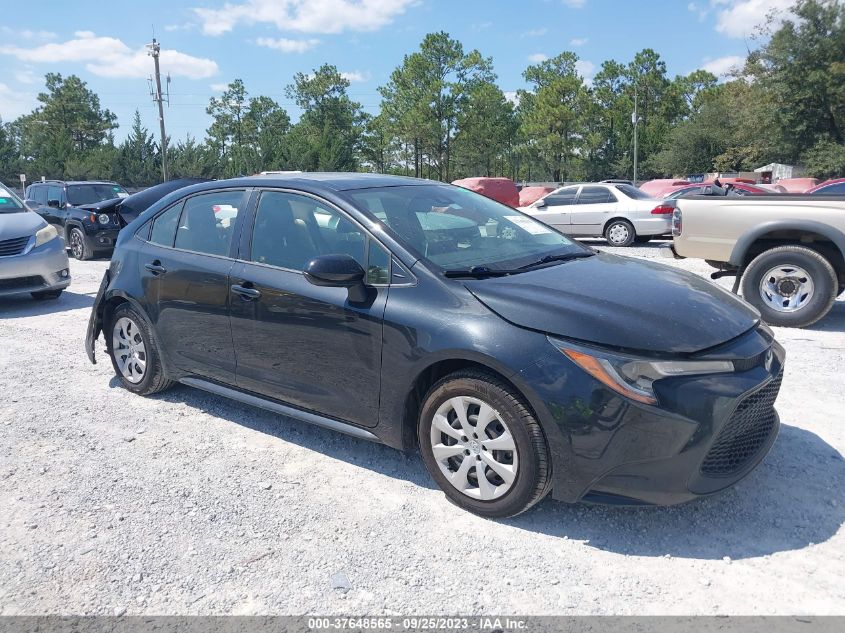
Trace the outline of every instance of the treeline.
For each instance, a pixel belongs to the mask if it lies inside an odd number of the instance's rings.
[[[229,177],[266,170],[346,171],[362,170],[413,175],[449,181],[466,176],[500,175],[519,180],[585,180],[633,177],[633,113],[635,97],[638,105],[638,169],[640,179],[705,172],[749,170],[770,162],[797,163],[819,178],[845,174],[845,5],[842,0],[798,0],[789,19],[774,31],[728,82],[718,83],[716,76],[702,70],[670,79],[660,55],[650,48],[637,53],[630,62],[605,61],[589,83],[579,73],[578,55],[569,51],[526,68],[523,76],[529,88],[507,96],[496,83],[493,60],[440,32],[427,35],[416,51],[406,56],[379,90],[382,99],[379,114],[370,116],[349,94],[350,82],[328,63],[310,73],[297,73],[284,92],[303,112],[296,124],[270,96],[252,96],[239,78],[205,108],[212,121],[203,140],[191,138],[167,143],[168,172],[172,176]],[[116,117],[78,77],[49,73],[35,111],[0,127],[0,178],[10,184],[19,174],[69,179],[108,178],[130,186],[144,186],[160,181],[161,150],[153,134],[143,126],[137,112],[125,141],[115,144]]]

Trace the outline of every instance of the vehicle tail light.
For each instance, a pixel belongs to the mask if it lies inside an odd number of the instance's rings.
[[[668,205],[659,205],[652,210],[650,214],[657,215],[670,215],[675,211],[675,207]]]
[[[673,212],[672,221],[672,236],[680,236],[682,232],[682,214],[680,209],[675,208]]]

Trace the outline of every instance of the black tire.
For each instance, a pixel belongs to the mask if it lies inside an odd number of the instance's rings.
[[[123,303],[114,311],[107,330],[104,334],[107,342],[107,350],[116,375],[126,389],[137,394],[147,396],[165,390],[175,383],[167,378],[161,360],[161,356],[156,338],[145,317],[128,303]],[[126,378],[120,368],[113,348],[114,326],[123,318],[128,318],[137,328],[137,332],[144,344],[146,368],[142,378],[139,382],[133,382]]]
[[[63,291],[63,288],[58,290],[43,291],[35,292],[31,293],[31,297],[36,300],[54,300],[59,298]]]
[[[81,229],[77,227],[72,227],[68,235],[68,246],[73,257],[81,261],[92,259],[93,253],[86,243],[85,235]]]
[[[634,242],[640,244],[644,244],[649,242],[655,236],[646,235],[648,236],[638,235],[634,238]]]
[[[634,227],[629,221],[622,219],[613,219],[605,226],[604,236],[610,246],[621,247],[627,247],[632,245],[637,237]],[[615,233],[624,231],[625,239],[619,239]],[[614,237],[610,238],[613,233]]]
[[[743,274],[741,287],[743,297],[760,311],[764,320],[771,325],[787,327],[807,327],[824,317],[830,310],[835,300],[838,287],[837,276],[830,262],[819,253],[809,248],[798,246],[782,246],[763,252],[750,263]],[[787,267],[793,266],[805,270],[813,285],[813,292],[806,304],[792,312],[781,312],[771,307],[763,298],[761,287],[764,275],[778,266]]]
[[[448,375],[433,385],[424,398],[418,423],[418,435],[422,457],[428,471],[450,501],[463,509],[486,518],[506,518],[522,513],[543,499],[551,488],[551,463],[548,449],[542,429],[522,397],[503,381],[490,374],[476,370],[464,370]],[[434,417],[440,406],[456,396],[472,397],[489,404],[496,412],[513,439],[518,460],[515,477],[509,489],[499,497],[489,500],[474,498],[460,491],[446,478],[434,456],[431,437]],[[477,444],[483,445],[483,440],[479,439]],[[480,461],[482,456],[475,456]]]

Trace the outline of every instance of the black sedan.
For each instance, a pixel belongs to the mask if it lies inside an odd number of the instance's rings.
[[[404,450],[419,448],[430,474],[455,504],[486,517],[506,517],[524,511],[550,493],[558,500],[635,504],[673,504],[725,489],[749,473],[763,458],[776,438],[779,422],[774,407],[783,369],[784,351],[747,303],[697,276],[664,265],[595,252],[519,212],[464,189],[417,179],[361,174],[300,174],[210,182],[175,191],[140,215],[123,231],[93,307],[86,344],[90,360],[101,330],[117,376],[127,389],[146,396],[177,382]]]

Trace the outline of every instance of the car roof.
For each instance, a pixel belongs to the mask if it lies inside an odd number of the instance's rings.
[[[191,187],[191,191],[197,191],[216,188],[245,186],[250,187],[301,187],[313,190],[322,189],[338,191],[345,191],[380,187],[426,185],[445,185],[440,182],[409,177],[367,173],[341,172],[309,172],[303,173],[257,175],[223,180],[212,181]]]
[[[96,184],[119,185],[119,183],[112,181],[99,180],[77,181],[70,181],[58,180],[52,179],[54,180],[37,181],[30,184],[30,186],[35,185],[47,185],[54,184],[77,185]]]

